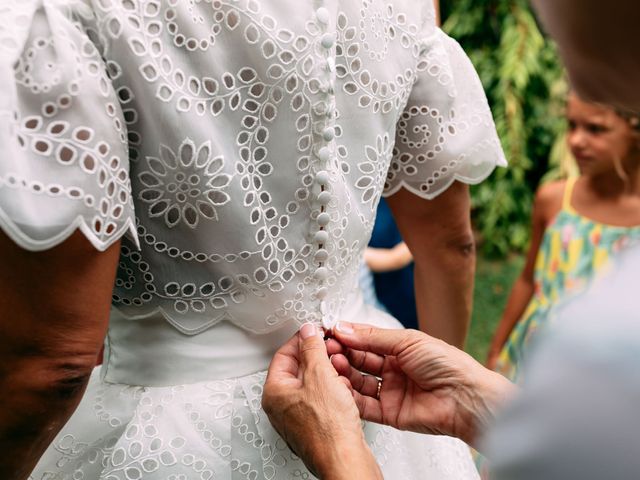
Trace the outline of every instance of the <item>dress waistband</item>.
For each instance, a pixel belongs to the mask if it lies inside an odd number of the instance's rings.
[[[185,384],[239,377],[266,370],[276,350],[292,336],[299,326],[291,321],[272,333],[258,335],[242,329],[228,322],[224,321],[197,335],[191,336],[183,334],[173,327],[159,313],[149,318],[132,320],[112,314],[106,342],[102,374],[103,380],[110,383],[156,387]]]
[[[115,308],[111,314],[101,375],[105,382],[140,386],[161,387],[235,378],[266,370],[276,350],[296,332],[299,326],[297,322],[293,320],[279,326],[278,330],[265,334],[256,334],[240,328],[226,320],[197,335],[185,335],[175,328],[158,312],[145,318],[128,319]],[[395,320],[383,313],[365,305],[358,289],[347,296],[346,307],[342,309],[338,319],[374,323],[389,327],[400,326]]]

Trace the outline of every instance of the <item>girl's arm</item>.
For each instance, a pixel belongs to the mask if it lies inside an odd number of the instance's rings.
[[[372,272],[385,272],[397,270],[403,268],[408,265],[413,261],[413,257],[408,247],[405,242],[401,242],[391,248],[379,248],[367,247],[364,253],[364,259],[367,265]]]
[[[536,193],[533,209],[531,243],[527,254],[525,266],[513,286],[500,322],[494,334],[490,348],[487,363],[488,368],[494,368],[499,354],[511,333],[515,325],[522,316],[534,293],[534,272],[537,255],[547,226],[561,208],[565,181],[555,182],[541,186]]]

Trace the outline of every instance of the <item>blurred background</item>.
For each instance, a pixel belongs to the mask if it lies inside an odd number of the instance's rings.
[[[527,0],[440,0],[442,28],[460,43],[476,67],[488,96],[505,153],[510,164],[508,169],[499,169],[485,182],[472,188],[473,219],[478,243],[478,261],[473,320],[467,343],[467,351],[480,361],[485,361],[489,343],[503,310],[510,289],[524,262],[523,254],[528,246],[531,208],[534,193],[541,182],[566,176],[574,168],[564,141],[566,125],[563,114],[567,85],[554,43],[543,35]]]
[[[540,183],[568,176],[575,168],[565,145],[564,103],[567,92],[567,84],[554,44],[544,35],[536,21],[528,1],[524,0],[440,0],[440,13],[443,30],[459,42],[475,65],[488,96],[505,153],[510,164],[508,169],[497,169],[486,181],[472,188],[472,214],[478,247],[478,260],[473,318],[466,348],[469,353],[481,362],[485,361],[491,338],[499,321],[511,287],[523,266],[530,233],[530,217],[534,194]],[[395,311],[385,296],[398,299],[398,294],[379,287],[381,274],[375,274],[379,299],[410,328],[413,322],[403,320],[404,312]],[[390,240],[388,244],[377,245],[375,233],[373,247],[389,247],[399,240]],[[386,285],[397,284],[398,278],[393,278]]]

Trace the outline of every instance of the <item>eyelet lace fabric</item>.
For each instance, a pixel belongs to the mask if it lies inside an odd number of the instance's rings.
[[[113,297],[113,318],[103,377],[96,376],[82,405],[33,478],[178,479],[205,477],[204,470],[245,478],[295,478],[309,473],[291,474],[291,454],[268,476],[262,466],[257,477],[233,467],[246,460],[195,446],[185,437],[185,456],[166,466],[159,452],[171,446],[171,428],[187,428],[174,409],[163,417],[162,449],[139,451],[132,439],[143,431],[137,419],[150,405],[166,413],[162,388],[190,383],[189,392],[209,390],[204,377],[184,382],[169,362],[170,378],[147,386],[116,387],[121,384],[137,385],[115,360],[127,352],[146,358],[146,367],[182,353],[205,338],[212,351],[225,351],[216,334],[233,324],[255,342],[309,320],[329,327],[349,309],[361,257],[371,231],[378,199],[404,188],[430,200],[456,180],[476,184],[505,162],[479,79],[459,46],[435,27],[431,1],[406,0],[4,0],[0,2],[0,140],[5,153],[0,164],[0,227],[23,248],[40,251],[57,245],[79,228],[99,251],[122,239],[121,255]],[[263,359],[248,369],[214,379],[228,383],[234,406],[261,424],[239,385],[245,381],[259,386],[261,379],[239,380],[267,367]],[[126,350],[117,340],[131,327],[148,341],[128,341]],[[209,466],[194,470],[198,458],[210,466],[213,456],[226,465],[227,474]],[[360,312],[352,320],[395,323],[370,311],[366,318]],[[126,462],[117,464],[120,441],[126,443]],[[85,403],[102,397],[102,414]],[[232,429],[234,415],[224,414],[220,424]],[[378,428],[400,442],[405,435]],[[218,432],[222,445],[236,445]],[[173,407],[185,410],[186,397]],[[138,424],[135,436],[127,427]]]

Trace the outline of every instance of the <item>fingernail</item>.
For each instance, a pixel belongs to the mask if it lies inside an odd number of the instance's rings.
[[[305,323],[300,329],[300,334],[303,339],[306,339],[316,335],[317,331],[316,326],[312,323]]]
[[[335,326],[336,330],[342,333],[347,334],[352,334],[354,331],[350,323],[342,321],[338,321]]]

